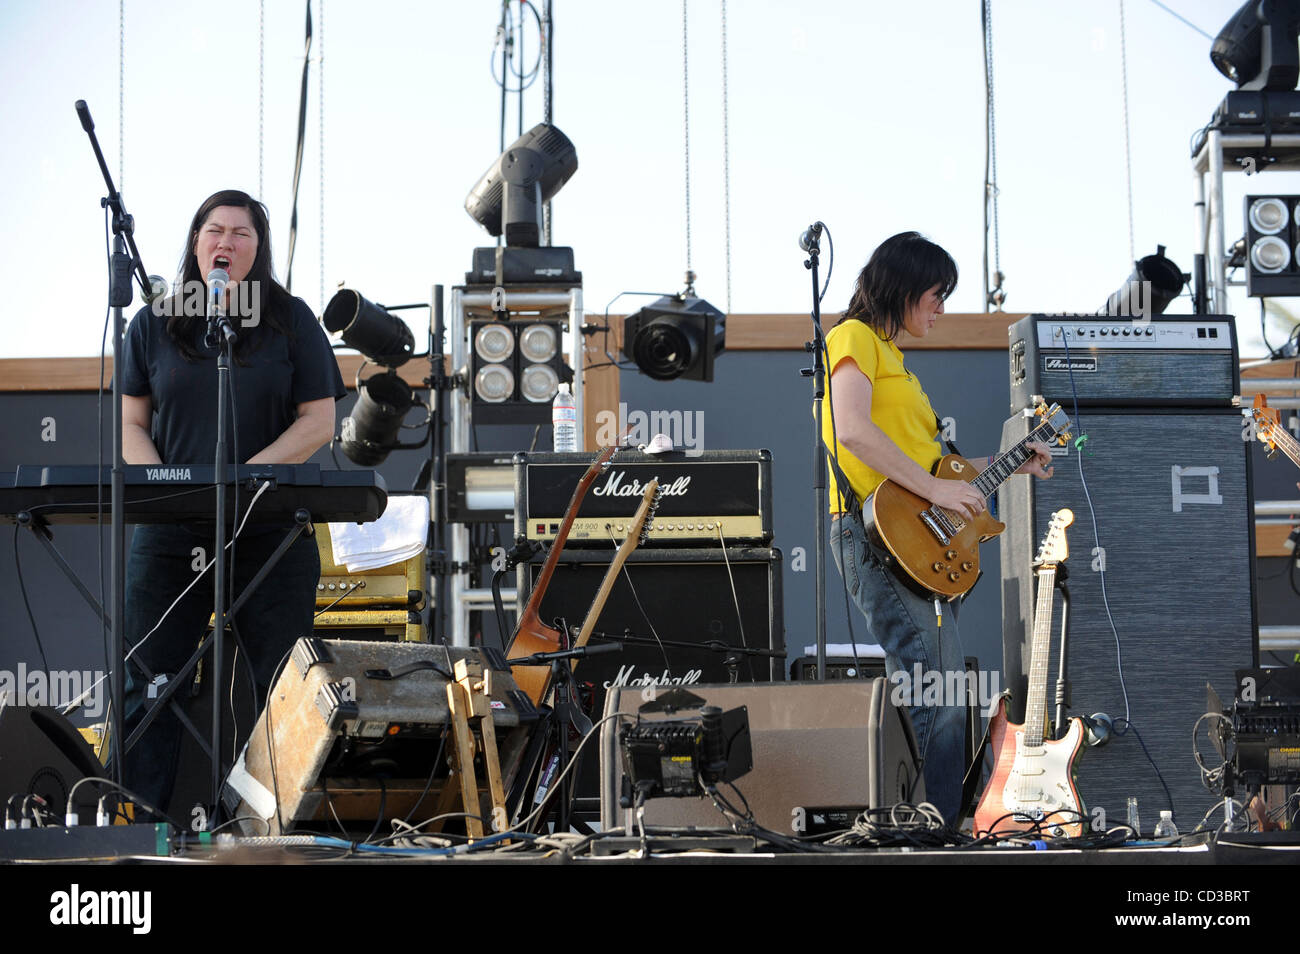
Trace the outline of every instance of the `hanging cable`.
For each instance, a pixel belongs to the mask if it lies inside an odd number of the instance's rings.
[[[981,0],[981,18],[984,42],[986,101],[986,157],[984,191],[984,309],[987,314],[992,306],[1000,311],[1006,297],[1002,286],[1004,277],[1000,267],[1000,240],[998,228],[998,195],[996,157],[996,139],[993,40],[991,0]],[[989,272],[989,239],[990,229],[993,237],[994,252],[993,273]]]
[[[724,188],[725,267],[726,293],[726,313],[730,316],[732,309],[731,284],[732,265],[731,260],[730,201],[729,174],[729,104],[728,93],[726,0],[721,0],[721,48],[723,128]]]
[[[264,201],[264,72],[265,48],[265,0],[259,0],[259,64],[258,87],[258,192],[257,197],[260,201]]]
[[[306,7],[306,23],[305,44],[300,92],[299,115],[295,164],[292,193],[292,201],[285,288],[292,292],[292,269],[297,236],[298,203],[299,189],[304,150],[310,59],[313,34],[312,30],[311,1],[307,0]]]
[[[124,37],[125,25],[125,0],[119,0],[119,146],[119,170],[117,186],[120,191],[124,189],[124,113],[125,41]]]
[[[319,149],[319,313],[323,314],[326,305],[325,296],[325,139],[324,126],[325,104],[324,63],[324,10],[325,0],[318,0],[319,40],[318,69],[318,127]]]
[[[684,164],[685,186],[685,238],[687,294],[693,294],[693,286],[694,276],[692,268],[690,186],[689,103],[688,40],[688,0],[682,0],[683,73],[684,123]]]
[[[1119,0],[1122,93],[1125,152],[1125,164],[1128,212],[1129,262],[1136,262],[1134,230],[1134,212],[1132,182],[1131,152],[1129,110],[1127,83],[1126,36],[1124,9],[1124,0]]]
[[[1213,41],[1214,37],[1158,0],[1150,0],[1154,5],[1168,13],[1209,40]]]
[[[544,0],[544,15],[541,33],[544,101],[544,120],[548,125],[552,124],[553,104],[552,74],[553,27],[551,8],[551,0]],[[552,202],[548,198],[543,206],[543,244],[548,247],[552,245]]]

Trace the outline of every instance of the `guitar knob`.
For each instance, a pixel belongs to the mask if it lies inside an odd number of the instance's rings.
[[[933,563],[932,568],[934,572],[938,573],[943,571],[944,565],[937,561]]]
[[[962,570],[966,572],[970,572],[973,568],[973,563],[969,561],[963,561],[961,565]]]
[[[947,550],[944,556],[949,560],[955,559],[958,555],[956,551],[952,550]]]
[[[957,582],[959,579],[961,575],[954,571],[948,574],[948,577],[951,582]]]

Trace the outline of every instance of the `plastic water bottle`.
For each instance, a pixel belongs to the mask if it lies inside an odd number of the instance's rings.
[[[1134,839],[1141,839],[1141,831],[1137,799],[1134,795],[1127,798],[1127,824],[1132,829]]]
[[[561,384],[553,401],[552,410],[553,436],[553,449],[557,452],[574,452],[578,451],[576,431],[577,415],[575,397],[570,393],[568,384]]]
[[[1170,839],[1177,838],[1179,834],[1178,830],[1172,818],[1172,812],[1168,810],[1161,810],[1159,820],[1155,826],[1153,838],[1158,839]]]

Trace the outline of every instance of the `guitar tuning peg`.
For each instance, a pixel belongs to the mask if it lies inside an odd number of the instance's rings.
[[[1276,446],[1270,445],[1266,451],[1266,458],[1271,461],[1276,459],[1278,455],[1278,450]]]

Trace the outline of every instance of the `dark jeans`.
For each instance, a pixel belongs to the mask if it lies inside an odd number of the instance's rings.
[[[939,687],[965,675],[965,660],[957,620],[957,603],[943,604],[943,627],[938,626],[933,602],[922,598],[901,582],[873,553],[862,521],[847,515],[833,519],[830,540],[832,555],[845,580],[850,595],[865,616],[873,638],[885,651],[892,702],[908,706],[923,763],[926,798],[954,825],[960,810],[964,768],[966,701],[965,694],[948,698],[946,692],[935,693],[939,698],[927,698],[922,689],[928,680],[937,679]]]
[[[226,664],[222,687],[214,687],[224,698],[230,694],[231,678],[246,681],[251,664],[258,707],[265,699],[277,666],[299,637],[311,635],[320,562],[314,537],[303,534],[292,545],[234,618],[241,641],[240,661],[233,674]],[[177,597],[211,558],[215,542],[213,532],[189,526],[148,525],[135,528],[126,573],[125,633],[129,650],[150,632]],[[213,610],[214,566],[191,588],[131,658],[126,671],[126,738],[155,702],[149,695],[149,680],[135,663],[139,661],[155,675],[174,676],[197,648]],[[167,705],[124,758],[126,787],[165,812],[175,784],[183,725]],[[234,573],[236,599],[282,541],[286,530],[250,530],[237,538]],[[190,699],[184,687],[172,697],[183,704]],[[210,654],[204,657],[204,674],[212,673]],[[240,727],[246,736],[252,720],[240,719]],[[226,551],[228,574],[231,554]],[[203,550],[202,561],[194,551]]]

